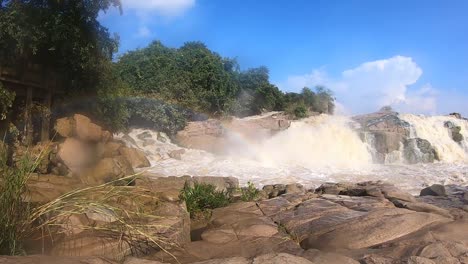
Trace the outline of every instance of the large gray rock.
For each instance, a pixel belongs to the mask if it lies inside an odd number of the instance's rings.
[[[450,134],[452,138],[455,142],[460,143],[464,140],[464,136],[461,133],[461,127],[456,125],[451,121],[446,121],[444,124],[445,127],[448,128]]]
[[[439,160],[438,154],[429,141],[424,139],[418,138],[412,138],[404,140],[404,147],[403,154],[407,162],[411,164],[420,163],[432,163],[436,160]]]
[[[378,112],[354,117],[352,119],[360,124],[360,131],[363,138],[372,145],[375,151],[373,154],[374,161],[381,163],[385,162],[389,154],[395,151],[399,151],[401,146],[408,137],[409,135],[410,123],[400,119],[397,113],[387,109],[384,109]]]
[[[434,196],[447,196],[446,191],[444,186],[439,184],[434,184],[421,190],[420,195],[421,196],[425,196],[429,195]]]

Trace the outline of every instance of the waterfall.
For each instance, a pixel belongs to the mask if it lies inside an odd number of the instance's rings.
[[[415,194],[423,187],[435,183],[464,185],[468,184],[467,139],[468,132],[467,121],[445,116],[435,117],[427,117],[411,115],[399,115],[411,125],[407,144],[412,147],[414,157],[425,155],[418,152],[418,138],[427,140],[437,152],[442,162],[430,163],[406,164],[402,155],[405,149],[402,143],[400,149],[390,153],[385,157],[384,164],[375,164],[372,160],[372,155],[376,153],[375,139],[371,133],[360,133],[357,123],[346,117],[321,115],[298,121],[293,121],[290,127],[273,135],[261,132],[255,137],[248,137],[239,132],[227,131],[227,149],[224,155],[216,155],[200,150],[186,149],[180,160],[170,157],[169,152],[182,149],[162,133],[145,129],[133,129],[127,134],[114,135],[129,145],[139,148],[145,152],[151,162],[151,168],[144,168],[154,175],[167,176],[236,176],[242,185],[250,181],[259,186],[276,183],[300,183],[308,187],[316,187],[324,182],[383,180],[394,184]],[[450,121],[456,126],[460,126],[460,132],[465,136],[464,141],[459,144],[453,141],[445,122]]]
[[[325,167],[348,168],[357,169],[370,163],[372,159],[367,145],[359,138],[358,134],[352,127],[353,122],[348,118],[340,116],[336,116],[320,115],[299,121],[292,122],[290,127],[286,130],[282,131],[271,137],[261,139],[256,142],[240,141],[238,135],[236,143],[231,145],[229,153],[239,157],[255,159],[262,164],[269,166],[281,165],[298,166],[309,168]]]
[[[468,121],[449,116],[424,116],[408,114],[403,114],[399,117],[411,124],[411,136],[421,138],[429,141],[436,151],[441,161],[451,163],[464,163],[468,162]],[[464,138],[460,143],[455,142],[452,137],[449,129],[446,125],[447,122],[450,122],[456,126],[460,127],[460,132]]]

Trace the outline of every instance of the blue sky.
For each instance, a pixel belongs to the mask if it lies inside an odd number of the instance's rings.
[[[271,81],[285,91],[298,91],[304,86],[325,85],[334,91],[340,106],[339,110],[346,113],[359,113],[372,111],[383,105],[391,105],[403,112],[432,114],[456,111],[468,114],[468,1],[412,0],[363,0],[319,1],[295,0],[281,1],[259,0],[123,0],[124,14],[120,15],[116,9],[100,15],[100,21],[113,32],[118,33],[121,39],[120,53],[144,46],[154,40],[160,40],[168,46],[177,47],[188,41],[202,41],[211,49],[226,57],[237,57],[243,69],[265,65],[270,69]]]

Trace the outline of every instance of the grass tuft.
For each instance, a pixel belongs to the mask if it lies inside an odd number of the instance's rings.
[[[241,200],[244,201],[254,201],[259,197],[260,193],[260,192],[255,186],[252,182],[249,181],[247,184],[247,187],[241,188]]]
[[[186,182],[183,189],[181,191],[179,197],[182,200],[186,202],[187,209],[193,219],[197,215],[206,213],[213,209],[226,206],[229,204],[230,200],[228,193],[223,191],[217,191],[215,186],[210,184],[200,183],[195,182],[193,186]]]
[[[74,235],[96,234],[106,240],[118,243],[120,248],[128,253],[136,254],[153,249],[164,251],[176,259],[176,258],[165,249],[179,246],[170,238],[166,238],[164,234],[171,231],[170,220],[165,227],[164,218],[153,213],[159,203],[158,198],[150,191],[139,187],[129,186],[116,186],[116,183],[124,181],[133,182],[139,175],[132,175],[104,184],[80,189],[69,192],[45,204],[35,204],[28,202],[27,183],[32,173],[40,162],[41,155],[35,160],[31,160],[30,155],[25,154],[15,168],[7,165],[7,155],[3,145],[0,141],[0,255],[23,255],[27,254],[25,244],[32,241],[41,241],[43,254],[46,245],[53,245],[59,242],[74,238]],[[101,221],[94,221],[86,222],[81,225],[71,221],[72,217],[88,216],[92,214],[97,215]]]
[[[39,159],[33,160],[29,154],[23,155],[15,167],[9,167],[7,163],[8,158],[7,151],[7,146],[2,142],[0,142],[0,230],[0,255],[24,255],[25,253],[22,242],[25,237],[25,232],[28,228],[27,224],[32,210],[31,204],[22,200],[27,191],[26,184],[31,174],[35,169],[39,163]]]

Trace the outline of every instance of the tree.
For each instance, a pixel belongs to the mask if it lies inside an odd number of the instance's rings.
[[[25,63],[34,63],[60,72],[66,81],[65,89],[69,87],[68,91],[95,93],[101,71],[100,67],[103,60],[110,60],[118,46],[118,37],[110,35],[107,28],[103,27],[97,20],[100,11],[105,11],[112,7],[121,8],[120,0],[92,0],[86,1],[64,0],[18,0],[14,1],[0,1],[0,58],[2,62],[15,66],[22,71]]]
[[[118,62],[118,70],[121,77],[126,80],[136,93],[148,95],[195,110],[215,114],[223,114],[231,108],[233,99],[237,93],[238,88],[236,78],[239,67],[235,59],[224,58],[208,49],[202,42],[188,42],[178,49],[168,48],[157,40],[144,49],[129,52],[120,58]]]
[[[333,95],[332,91],[323,86],[317,86],[316,89],[317,99],[318,97],[316,109],[319,111],[317,112],[324,113],[333,114],[335,105],[334,103],[335,99]]]

